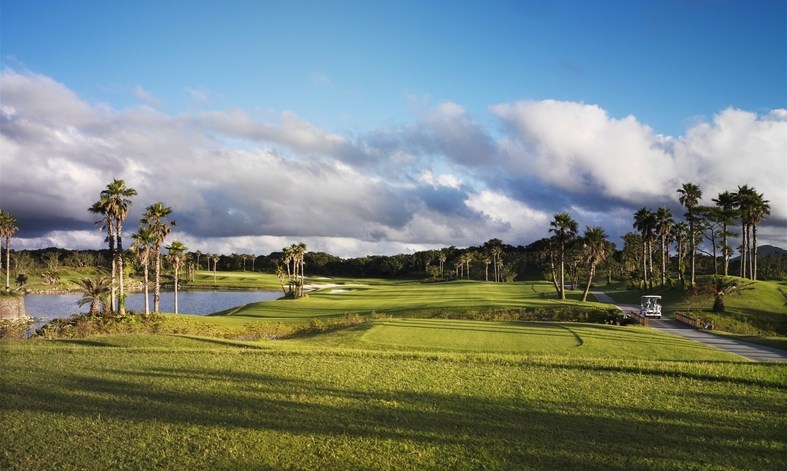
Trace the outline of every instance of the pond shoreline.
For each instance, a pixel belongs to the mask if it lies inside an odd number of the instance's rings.
[[[202,316],[224,311],[248,304],[269,301],[281,298],[283,294],[279,291],[248,289],[191,289],[178,291],[179,314]],[[50,292],[31,294],[24,295],[25,310],[28,315],[37,318],[43,317],[52,319],[66,317],[74,314],[87,312],[88,305],[79,306],[79,301],[82,297],[82,293],[77,292],[57,293]],[[126,297],[126,310],[137,312],[144,312],[145,292],[129,292]],[[160,306],[159,311],[167,313],[174,312],[174,291],[161,291]],[[148,292],[148,306],[152,308],[153,292]]]

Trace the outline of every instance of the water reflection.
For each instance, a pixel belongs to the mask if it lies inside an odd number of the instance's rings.
[[[178,297],[179,313],[184,314],[205,315],[229,309],[251,303],[276,299],[282,296],[282,292],[260,291],[180,291]],[[78,306],[81,295],[73,294],[56,295],[50,294],[27,294],[25,298],[25,308],[28,315],[37,318],[52,319],[60,317],[67,317],[78,312],[87,313],[90,305]],[[128,295],[126,303],[127,309],[138,312],[144,312],[144,293],[133,293]],[[160,312],[174,312],[174,292],[162,292],[160,302]],[[152,292],[149,296],[151,310],[152,309],[153,297]]]

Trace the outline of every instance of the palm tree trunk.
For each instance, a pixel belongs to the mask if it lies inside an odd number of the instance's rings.
[[[155,248],[155,252],[154,285],[153,310],[154,314],[159,312],[160,294],[160,253],[161,248],[158,244]]]
[[[6,280],[5,287],[6,291],[10,291],[10,271],[11,273],[10,264],[10,246],[11,240],[10,236],[5,236],[6,262]]]
[[[583,290],[582,302],[586,302],[589,292],[591,286],[592,280],[594,276],[596,267],[595,264],[591,264],[586,285],[584,291]]]
[[[145,314],[148,315],[150,314],[149,299],[149,261],[145,259],[144,266],[144,285],[145,307]]]
[[[754,279],[754,262],[753,258],[754,254],[753,231],[752,231],[748,238],[748,253],[747,257],[748,261],[748,279]],[[752,226],[750,224],[750,229]]]
[[[752,280],[757,280],[757,262],[758,254],[757,239],[756,224],[752,224],[752,236],[753,254],[752,259],[753,267],[751,272],[752,276]]]
[[[696,242],[694,230],[693,219],[693,215],[690,222],[689,237],[690,261],[690,285],[693,287],[695,284],[695,262]]]
[[[663,288],[666,284],[666,268],[667,264],[666,263],[668,256],[668,250],[665,238],[662,234],[661,241],[661,287]]]
[[[552,277],[552,282],[558,296],[560,295],[560,290],[558,285],[558,281],[555,264],[554,257],[554,251],[551,247],[549,250],[550,268],[551,273]]]
[[[561,244],[560,263],[560,299],[565,300],[565,294],[564,273],[564,265],[565,249],[564,244]]]
[[[119,288],[118,305],[118,311],[120,315],[125,315],[124,276],[123,269],[122,236],[122,223],[118,218],[117,225],[117,250],[118,284]]]
[[[174,274],[174,313],[178,315],[178,288],[179,270],[175,267]]]
[[[642,261],[643,275],[643,279],[642,290],[647,289],[648,278],[647,271],[647,243],[643,235],[643,244],[642,249],[643,247]]]

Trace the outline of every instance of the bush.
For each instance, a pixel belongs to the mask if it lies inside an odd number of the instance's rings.
[[[28,337],[28,330],[32,324],[32,319],[0,319],[0,338],[5,339],[23,339]]]

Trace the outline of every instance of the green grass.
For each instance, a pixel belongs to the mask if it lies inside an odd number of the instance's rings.
[[[686,291],[677,286],[673,288],[655,288],[647,291],[629,290],[623,282],[612,286],[599,288],[619,302],[627,304],[639,304],[639,297],[643,294],[654,294],[661,295],[665,314],[672,317],[677,311],[709,320],[719,329],[726,330],[732,333],[749,336],[787,336],[787,288],[784,282],[762,281],[753,281],[735,277],[728,278],[737,281],[742,288],[729,294],[724,299],[726,310],[723,314],[711,313],[714,300],[713,295],[688,296]],[[711,276],[701,276],[696,280],[699,286],[705,285],[711,282]]]
[[[2,363],[0,390],[0,469],[680,469],[783,469],[785,465],[787,369],[782,365],[748,363],[720,351],[654,333],[650,329],[584,325],[522,324],[436,320],[400,319],[300,340],[248,343],[179,336],[122,336],[63,341],[7,341],[0,343]]]
[[[306,297],[299,299],[283,299],[250,304],[232,313],[232,316],[289,322],[298,322],[306,319],[335,317],[349,313],[368,314],[372,312],[382,312],[392,315],[427,316],[476,313],[498,310],[530,308],[538,307],[552,309],[566,308],[579,309],[606,308],[602,303],[578,303],[579,293],[572,293],[571,298],[565,301],[556,300],[551,284],[546,282],[526,283],[488,283],[457,281],[442,283],[426,283],[414,281],[360,280],[320,280],[317,284],[321,283],[327,287],[311,293]]]
[[[549,283],[427,283],[375,280],[311,280],[333,285],[303,298],[248,305],[226,316],[166,316],[153,322],[149,334],[114,334],[57,340],[0,341],[0,470],[45,469],[393,469],[786,469],[787,460],[787,364],[758,364],[692,341],[642,327],[550,322],[496,322],[473,320],[473,315],[523,309],[583,309],[603,306],[579,304],[577,291],[566,301],[557,301]],[[286,340],[245,341],[268,324],[310,328],[305,335]],[[366,322],[320,333],[321,327],[350,313],[360,313]],[[262,284],[258,274],[225,274],[224,286]]]
[[[256,272],[231,272],[217,271],[214,278],[214,272],[201,270],[196,272],[193,280],[183,283],[183,286],[192,289],[206,288],[217,289],[259,289],[276,291],[280,291],[281,287],[279,281],[275,275],[266,273]]]

